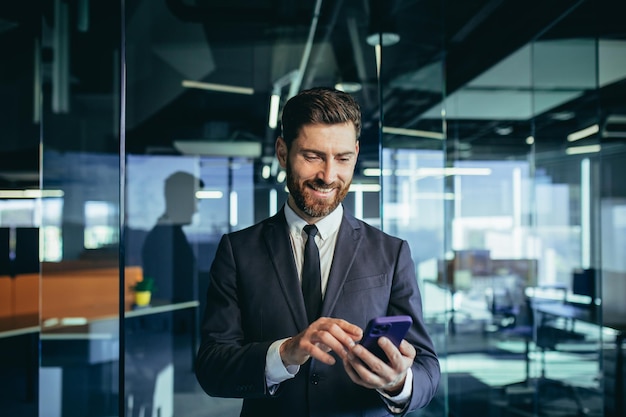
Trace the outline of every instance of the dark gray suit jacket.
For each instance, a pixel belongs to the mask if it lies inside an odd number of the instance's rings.
[[[201,329],[202,340],[196,363],[196,375],[203,389],[211,396],[244,398],[241,416],[305,417],[310,416],[389,416],[389,411],[377,392],[356,385],[348,377],[340,360],[332,367],[311,359],[301,368],[296,377],[281,383],[277,393],[270,396],[265,383],[266,354],[271,342],[295,335],[307,328],[308,322],[283,210],[276,215],[246,229],[223,236],[212,266],[205,315]],[[421,300],[414,267],[407,242],[388,235],[345,213],[337,239],[335,253],[322,308],[322,316],[341,318],[364,328],[370,319],[379,316],[403,314],[412,316],[414,323],[406,338],[418,351],[413,366],[413,389],[409,411],[427,405],[436,392],[440,375],[439,363],[423,322]]]

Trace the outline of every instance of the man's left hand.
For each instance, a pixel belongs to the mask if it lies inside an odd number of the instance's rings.
[[[359,385],[369,388],[382,390],[390,396],[394,396],[401,392],[404,385],[408,369],[412,364],[416,354],[415,348],[404,339],[397,349],[390,340],[382,336],[378,342],[379,345],[386,354],[390,362],[386,363],[367,350],[366,348],[358,344],[353,347],[343,362],[345,369],[352,381]]]

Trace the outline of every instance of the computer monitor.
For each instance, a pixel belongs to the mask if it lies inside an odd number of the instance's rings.
[[[596,290],[595,269],[577,269],[573,271],[572,280],[572,292],[574,295],[585,296],[590,298],[590,303],[595,303],[596,295]]]
[[[454,267],[455,270],[466,270],[471,272],[471,276],[489,276],[492,272],[490,251],[485,249],[466,249],[464,250],[455,250]]]

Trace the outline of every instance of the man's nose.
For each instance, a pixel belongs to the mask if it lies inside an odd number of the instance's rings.
[[[337,167],[335,161],[326,161],[321,169],[318,173],[318,179],[323,180],[325,184],[329,184],[335,181],[337,177]]]

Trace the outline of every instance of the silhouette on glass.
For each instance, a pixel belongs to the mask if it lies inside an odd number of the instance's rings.
[[[203,187],[203,182],[191,174],[184,172],[176,172],[167,178],[164,185],[165,211],[146,237],[142,250],[142,264],[144,277],[153,278],[155,283],[155,298],[175,302],[194,300],[197,277],[196,258],[182,227],[191,224],[194,215],[197,211],[196,191]]]

